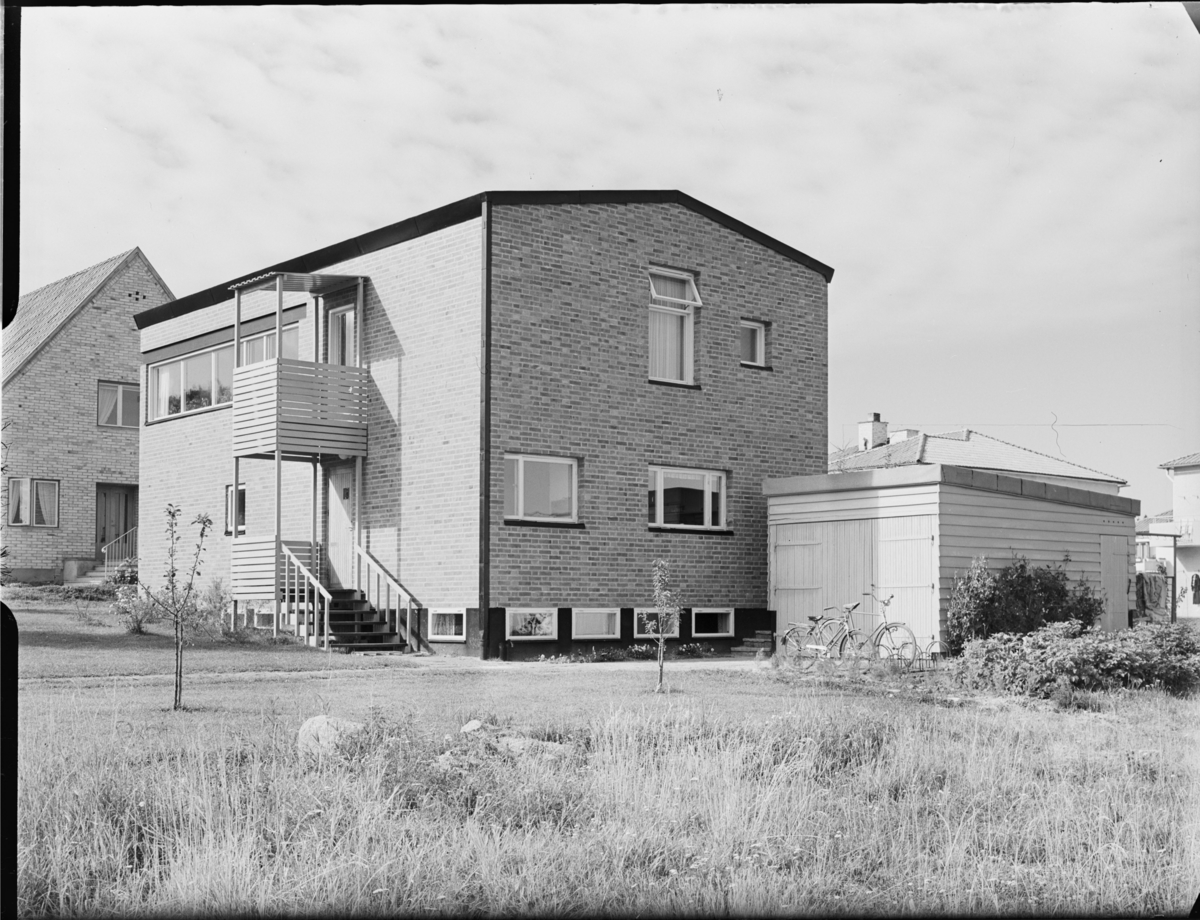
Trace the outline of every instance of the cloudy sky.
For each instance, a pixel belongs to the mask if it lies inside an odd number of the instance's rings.
[[[1200,35],[1179,3],[1129,5],[690,7],[28,8],[22,13],[21,292],[26,292],[138,244],[179,296],[487,189],[677,188],[835,267],[830,294],[830,445],[841,446],[872,411],[894,425],[936,431],[964,426],[1122,477],[1148,514],[1170,507],[1169,483],[1156,465],[1200,446]]]

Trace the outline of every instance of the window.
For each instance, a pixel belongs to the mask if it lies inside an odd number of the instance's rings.
[[[734,636],[733,625],[734,612],[732,608],[692,608],[692,635],[697,638],[708,637],[730,637]]]
[[[355,314],[353,307],[330,312],[329,319],[328,363],[349,366],[356,365],[356,353]]]
[[[150,421],[232,402],[233,348],[231,344],[152,366],[149,370],[150,393],[148,410]],[[275,334],[274,330],[241,340],[242,365],[273,359],[275,355]],[[293,324],[283,330],[283,357],[293,359],[299,356],[299,325]]]
[[[620,639],[620,612],[618,608],[572,608],[572,637],[577,640],[586,639]]]
[[[136,385],[99,382],[98,386],[97,423],[103,426],[126,427],[138,427],[139,421],[138,411],[140,387]]]
[[[9,478],[9,507],[8,522],[10,526],[58,527],[59,481],[26,478]]]
[[[635,639],[657,638],[658,614],[656,608],[635,608]],[[679,638],[679,619],[677,618],[671,626],[670,630],[664,633],[667,638]]]
[[[465,642],[465,609],[461,608],[454,609],[429,609],[429,637],[431,641],[450,641]]]
[[[648,504],[648,522],[652,527],[724,529],[725,525],[725,489],[726,477],[723,472],[659,467],[651,467],[649,473]]]
[[[246,488],[244,484],[239,486],[238,491],[237,524],[237,534],[244,534],[246,529]],[[233,518],[232,497],[232,488],[229,484],[225,486],[225,525],[224,532],[227,536],[232,534],[231,523]]]
[[[693,277],[684,273],[655,270],[650,273],[651,300],[649,311],[649,379],[691,385],[693,377],[693,340],[694,308],[701,304]]]
[[[740,324],[740,345],[741,363],[756,366],[765,366],[766,362],[765,353],[766,327],[764,323],[744,320]]]
[[[576,459],[517,455],[505,455],[505,505],[504,514],[506,519],[558,522],[575,522],[577,518],[576,485],[577,463]]]
[[[510,608],[507,612],[507,627],[506,638],[518,640],[552,640],[557,638],[557,608]]]

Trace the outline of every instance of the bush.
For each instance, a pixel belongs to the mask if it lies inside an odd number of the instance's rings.
[[[145,625],[159,621],[160,615],[155,604],[135,585],[121,585],[115,587],[115,599],[111,606],[111,612],[128,634],[140,635],[145,633]]]
[[[956,577],[951,595],[947,618],[946,640],[950,654],[959,654],[969,640],[987,637],[996,633],[1027,634],[1050,623],[1076,622],[1086,629],[1099,620],[1104,610],[1103,598],[1082,576],[1072,589],[1065,567],[1071,558],[1065,555],[1062,564],[1035,568],[1024,556],[1014,556],[1012,563],[994,575],[988,570],[986,558],[975,558],[965,575]]]
[[[968,643],[959,670],[966,686],[1048,698],[1058,691],[1066,692],[1155,687],[1180,695],[1200,686],[1200,634],[1182,625],[1145,625],[1113,633],[1085,629],[1078,620],[1048,625],[1024,636],[1004,633]]]
[[[712,657],[716,655],[716,650],[711,645],[703,643],[683,643],[676,648],[675,653],[675,657],[680,658],[699,658]]]
[[[136,585],[138,582],[138,561],[136,557],[129,557],[121,562],[107,579],[107,584],[122,585]]]

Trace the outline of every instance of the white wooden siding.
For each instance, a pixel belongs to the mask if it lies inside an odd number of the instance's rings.
[[[275,558],[275,536],[239,537],[233,539],[231,573],[231,590],[234,600],[271,598],[275,596],[276,584],[283,586],[283,560]],[[284,543],[300,561],[304,565],[311,570],[311,544],[306,541],[285,540]]]
[[[937,513],[938,483],[929,483],[883,489],[874,488],[854,490],[773,495],[768,497],[769,521],[774,524],[916,516]]]
[[[1035,499],[1023,496],[943,484],[940,492],[939,546],[940,554],[939,607],[944,618],[955,575],[966,572],[975,556],[987,556],[989,568],[996,571],[1010,563],[1014,554],[1025,556],[1034,565],[1061,563],[1065,553],[1072,558],[1066,569],[1073,580],[1082,575],[1096,588],[1101,588],[1102,535],[1126,538],[1127,555],[1127,584],[1123,593],[1125,606],[1131,602],[1134,570],[1133,552],[1133,518],[1109,511]],[[1110,596],[1111,610],[1121,610],[1121,599]],[[1128,621],[1122,616],[1114,619],[1116,629]]]

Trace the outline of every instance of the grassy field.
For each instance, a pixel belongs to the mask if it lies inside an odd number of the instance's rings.
[[[946,676],[841,678],[710,662],[668,663],[670,694],[653,695],[654,663],[557,665],[331,655],[258,641],[199,643],[185,657],[184,712],[171,712],[171,651],[164,634],[128,638],[111,626],[88,626],[74,611],[20,607],[19,904],[22,914],[356,913],[360,914],[845,913],[1187,914],[1200,886],[1200,701],[1150,693],[1089,696],[1081,709],[962,692]],[[295,750],[300,722],[320,712],[365,721],[369,727],[335,759],[315,766]],[[485,727],[468,735],[458,729],[473,717]]]

